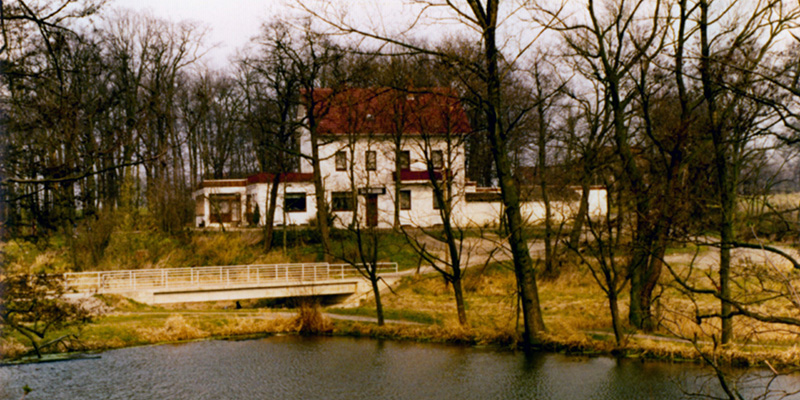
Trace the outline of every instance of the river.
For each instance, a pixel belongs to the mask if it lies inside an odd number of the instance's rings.
[[[24,399],[411,399],[673,399],[685,397],[683,391],[715,393],[719,385],[708,376],[708,370],[694,364],[676,364],[604,357],[576,357],[547,353],[532,354],[457,346],[347,338],[276,336],[263,339],[236,341],[206,341],[181,344],[129,348],[103,352],[100,359],[93,359],[0,367],[0,399],[21,399],[24,384],[34,390]],[[800,377],[784,377],[772,386],[800,386]],[[746,392],[758,393],[766,381],[757,378]]]

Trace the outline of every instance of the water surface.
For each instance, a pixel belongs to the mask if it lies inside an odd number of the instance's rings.
[[[683,391],[712,393],[718,387],[706,370],[697,365],[621,360],[605,357],[572,357],[549,353],[529,354],[466,347],[346,338],[308,338],[292,336],[278,336],[264,339],[241,341],[209,341],[122,349],[105,352],[100,359],[0,367],[0,399],[20,399],[25,384],[34,389],[25,400],[44,399],[610,399],[673,399],[685,397]],[[783,387],[800,386],[800,379],[788,376],[777,383]],[[760,388],[765,382],[761,380],[754,383]]]

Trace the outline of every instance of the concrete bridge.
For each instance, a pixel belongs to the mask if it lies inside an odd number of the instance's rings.
[[[370,291],[371,287],[354,266],[347,264],[314,263],[310,264],[265,264],[158,269],[148,269],[66,273],[65,280],[67,289],[77,291],[76,296],[98,294],[118,294],[146,304],[161,304],[187,302],[238,300],[262,298],[280,298],[322,296],[344,296],[361,295]],[[386,277],[399,276],[397,263],[378,263],[379,274]]]

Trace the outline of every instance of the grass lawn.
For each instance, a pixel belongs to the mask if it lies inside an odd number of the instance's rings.
[[[548,332],[541,346],[554,350],[591,354],[608,353],[678,360],[698,358],[696,349],[688,342],[674,339],[699,337],[701,348],[712,349],[712,336],[719,334],[716,319],[709,319],[698,325],[695,321],[696,313],[713,312],[719,308],[719,301],[709,296],[686,296],[665,268],[656,289],[653,311],[658,323],[657,331],[644,336],[628,328],[625,342],[619,347],[610,336],[611,321],[607,298],[585,267],[573,260],[566,262],[558,279],[539,281],[540,302]],[[381,328],[370,322],[334,320],[326,334],[332,334],[517,347],[521,322],[517,314],[516,281],[509,262],[496,262],[484,267],[473,267],[467,271],[464,282],[468,326],[458,325],[452,288],[436,273],[406,276],[392,292],[387,291],[382,296],[386,319],[411,322],[413,324],[390,324]],[[109,295],[99,300],[107,310],[91,322],[73,330],[51,333],[54,338],[70,332],[77,333],[81,339],[70,348],[51,349],[51,351],[92,350],[210,338],[241,337],[303,331],[303,319],[295,316],[295,310],[265,308],[270,302],[258,301],[242,302],[244,309],[235,310],[232,303],[199,304],[152,307]],[[753,365],[767,359],[779,365],[800,365],[800,352],[792,347],[800,336],[798,330],[736,317],[734,322],[737,345],[722,349],[721,359],[734,364]],[[779,275],[774,268],[750,262],[737,265],[735,296],[752,296],[767,289],[780,293],[781,285],[765,278]],[[418,261],[399,235],[387,235],[381,257],[399,262],[404,269],[415,268]],[[26,351],[23,338],[7,331],[0,343],[0,353],[6,358]],[[759,307],[777,314],[796,316],[800,311],[783,299],[760,299]],[[325,312],[346,315],[374,316],[374,301],[364,301],[356,308],[328,307]],[[691,270],[690,282],[699,286],[710,285],[715,277],[713,269]],[[290,260],[311,258],[317,244],[309,243],[306,248],[292,248]],[[697,248],[690,246],[670,250],[667,255],[682,259]],[[281,249],[267,255],[254,255],[255,262],[264,262],[265,258],[284,261]],[[623,318],[627,316],[628,292],[626,287],[620,295],[620,311]],[[226,239],[251,242],[250,246],[259,246],[253,232]],[[194,241],[222,241],[213,247],[228,243],[215,234],[203,234]],[[688,265],[675,264],[675,270],[681,274],[689,274]],[[35,262],[41,258],[23,254],[17,258]],[[779,270],[797,282],[797,274],[790,270]],[[701,250],[705,255],[714,250]]]

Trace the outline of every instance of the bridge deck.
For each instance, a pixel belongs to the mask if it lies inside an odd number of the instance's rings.
[[[74,273],[65,274],[66,285],[69,289],[84,293],[140,295],[136,296],[156,303],[187,301],[205,301],[268,297],[290,297],[302,295],[302,293],[325,294],[340,294],[353,293],[361,274],[356,267],[348,264],[337,264],[317,263],[315,264],[264,264],[204,267],[105,271]],[[398,273],[397,263],[379,263],[378,270],[380,274]]]

